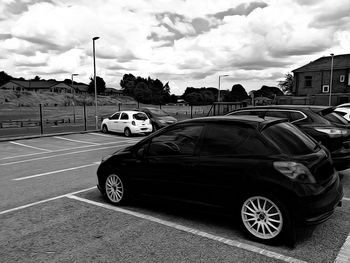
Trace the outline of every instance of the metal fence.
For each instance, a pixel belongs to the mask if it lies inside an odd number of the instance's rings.
[[[95,106],[79,106],[75,105],[65,106],[49,106],[39,105],[35,107],[18,107],[0,108],[0,138],[5,138],[30,135],[36,135],[57,133],[64,132],[73,132],[96,130]],[[120,103],[120,104],[108,106],[97,106],[97,129],[99,129],[103,119],[113,114],[114,112],[122,110],[131,110],[143,107],[147,107],[160,108],[169,114],[179,120],[213,115],[212,105],[197,106],[181,105],[150,105],[134,103]]]

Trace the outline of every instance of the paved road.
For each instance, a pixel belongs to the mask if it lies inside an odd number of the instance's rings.
[[[97,166],[102,157],[113,152],[117,149],[134,143],[143,137],[126,138],[116,135],[108,135],[97,133],[90,133],[42,138],[0,143],[0,218],[2,226],[0,230],[0,258],[5,262],[164,262],[332,262],[339,256],[345,255],[350,248],[350,244],[344,243],[350,232],[350,170],[346,172],[344,179],[345,197],[343,207],[339,208],[331,219],[317,227],[298,230],[298,243],[294,249],[283,245],[272,247],[250,241],[232,219],[225,216],[147,204],[133,204],[121,208],[109,205],[101,196],[95,187]]]

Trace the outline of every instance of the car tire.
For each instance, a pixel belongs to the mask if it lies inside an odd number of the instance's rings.
[[[124,133],[125,137],[130,137],[132,134],[130,128],[129,129],[128,127],[124,129]]]
[[[102,133],[108,133],[109,132],[108,128],[106,124],[105,123],[102,127]]]
[[[273,195],[265,193],[261,193],[257,194],[252,194],[245,197],[241,203],[240,208],[240,221],[244,230],[253,239],[265,243],[272,244],[282,240],[288,242],[289,245],[294,245],[296,237],[294,225],[294,221],[286,206]]]
[[[116,205],[120,205],[125,204],[125,203],[127,199],[127,194],[125,185],[125,181],[122,177],[113,173],[109,175],[108,175],[105,182],[105,195],[108,201]]]

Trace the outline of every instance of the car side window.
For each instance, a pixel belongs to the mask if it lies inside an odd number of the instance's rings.
[[[288,111],[277,111],[271,110],[266,112],[266,116],[272,117],[283,118],[288,119],[286,120],[290,121],[290,116]]]
[[[228,115],[236,115],[234,116],[243,115],[250,115],[257,116],[262,115],[266,112],[265,111],[253,110],[241,110],[243,111],[233,112]]]
[[[119,119],[120,113],[121,112],[118,112],[114,114],[110,117],[110,119],[117,120]]]
[[[190,125],[188,126],[181,126],[164,132],[153,138],[149,145],[148,154],[150,156],[158,156],[181,155],[193,155],[198,140],[201,134],[204,125]]]
[[[305,118],[305,117],[302,113],[298,112],[290,112],[290,122],[293,122],[301,120]]]
[[[128,114],[124,113],[123,112],[120,119],[123,120],[128,120],[129,118]]]
[[[222,124],[218,125],[208,125],[203,140],[201,147],[200,154],[204,156],[223,155],[265,155],[271,153],[267,145],[256,130],[252,127],[232,124]]]

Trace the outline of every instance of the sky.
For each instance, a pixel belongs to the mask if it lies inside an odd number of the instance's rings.
[[[130,73],[136,76],[157,78],[164,83],[169,83],[171,93],[181,95],[187,87],[218,87],[219,75],[229,75],[221,78],[221,89],[230,89],[235,84],[242,84],[247,91],[259,89],[262,85],[277,86],[279,80],[283,80],[285,74],[318,58],[325,56],[350,53],[350,0],[261,0],[251,1],[229,0],[61,0],[0,0],[0,71],[4,71],[14,77],[32,78],[38,75],[44,79],[70,80],[72,73],[80,75],[74,77],[75,81],[89,83],[89,78],[93,76],[93,37],[100,37],[95,42],[97,75],[105,80],[107,87],[120,89],[120,81],[123,75]]]

